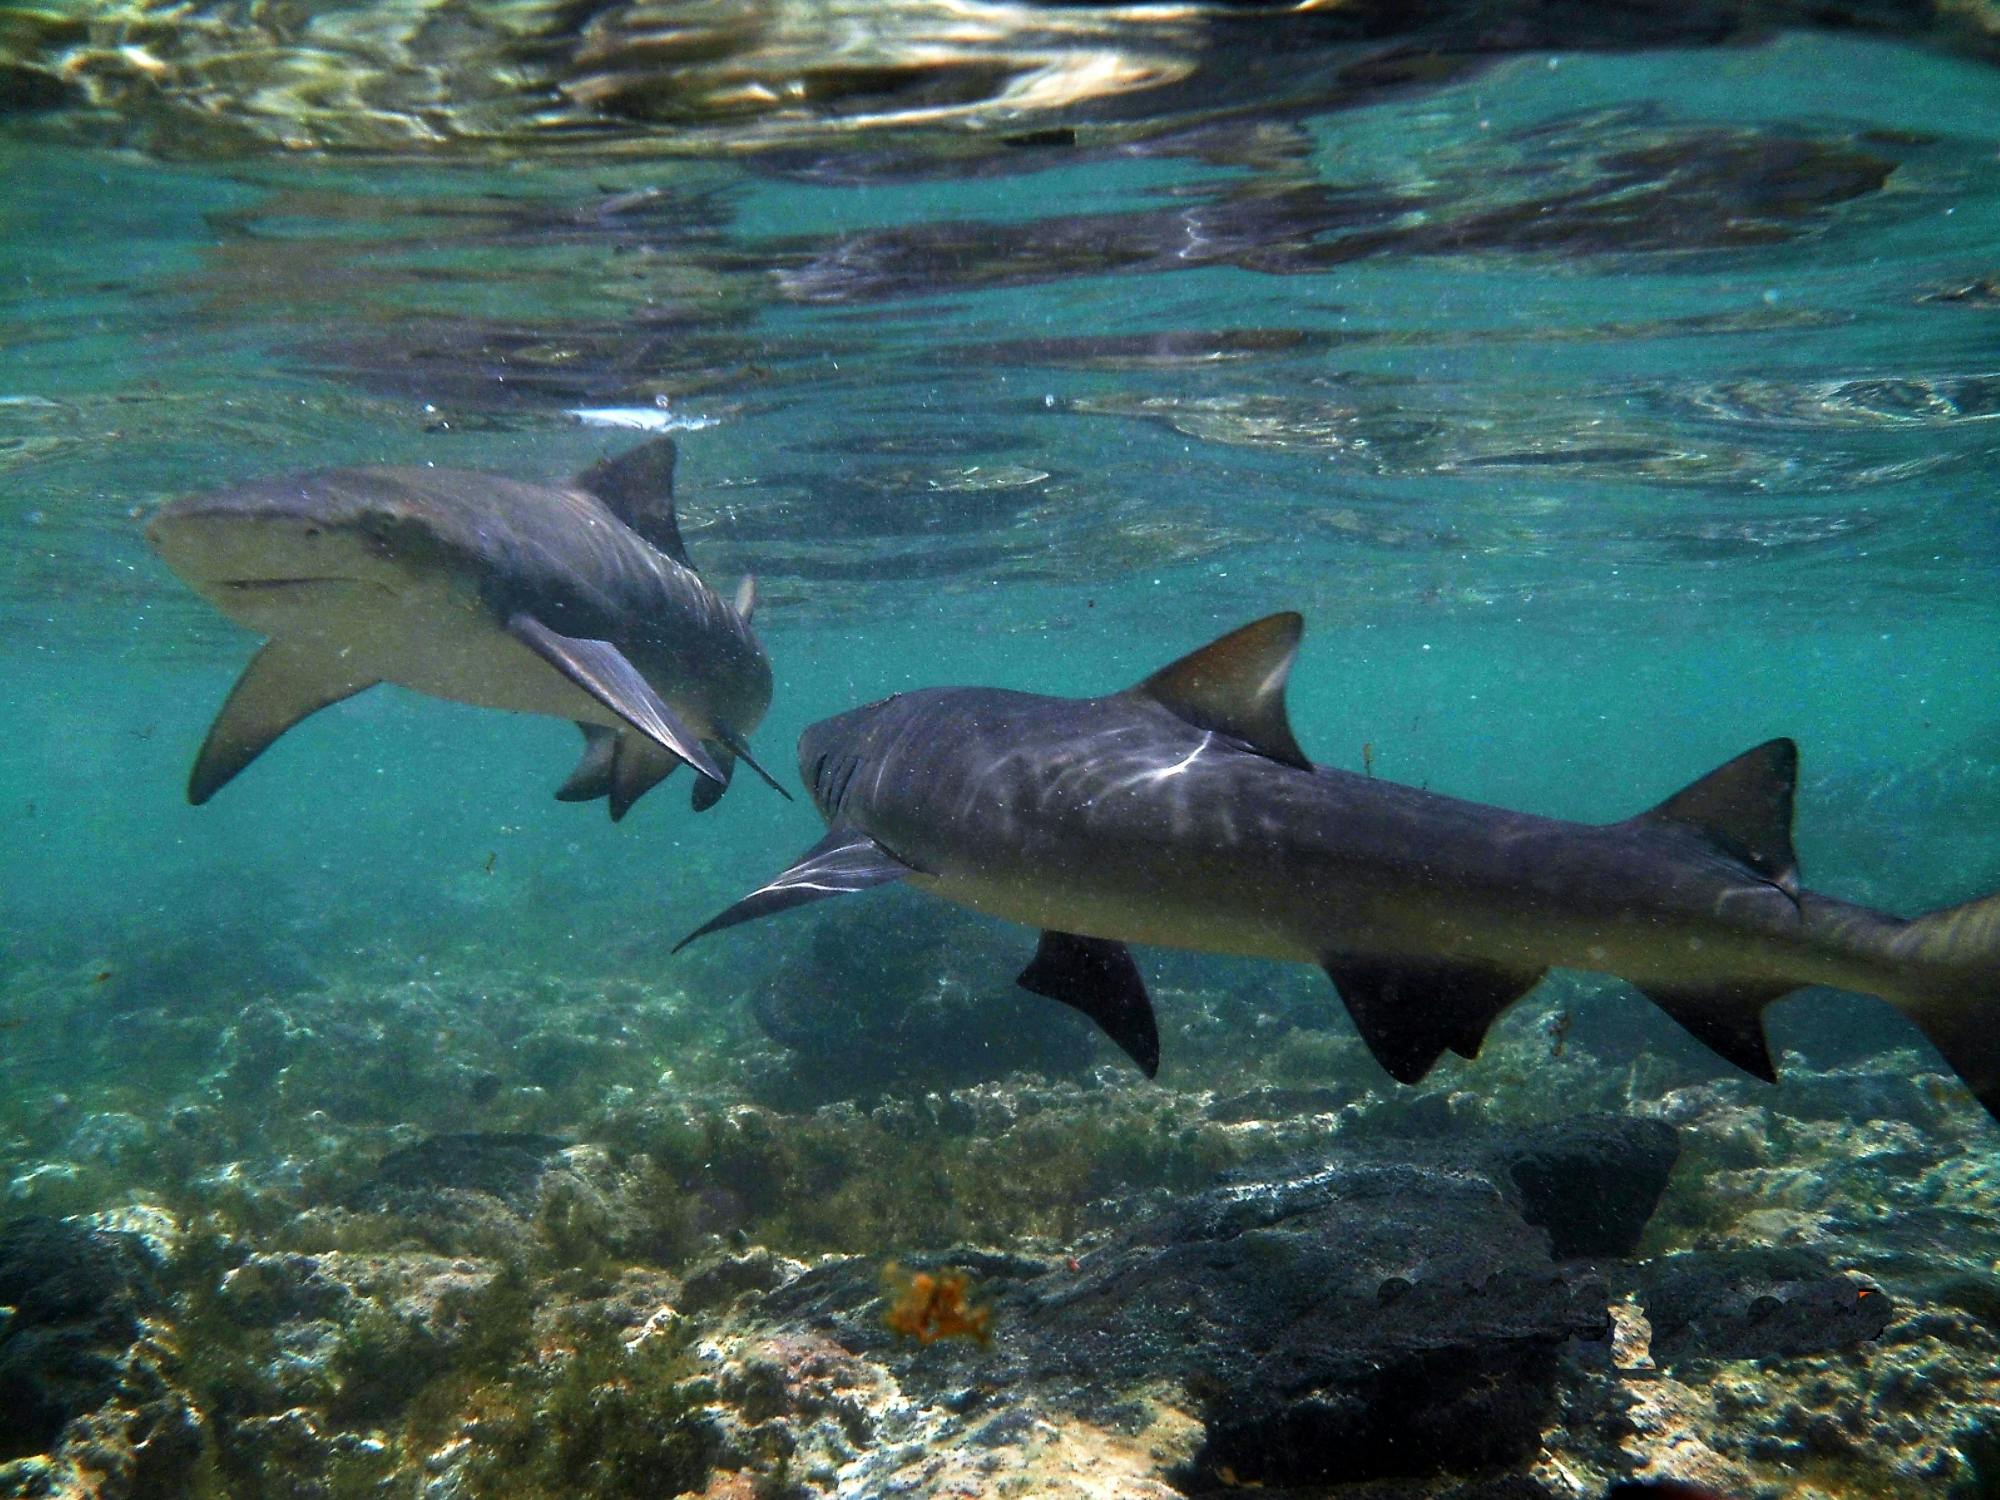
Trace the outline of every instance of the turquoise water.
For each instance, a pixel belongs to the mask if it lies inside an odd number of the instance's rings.
[[[1160,116],[1132,100],[992,124],[780,132],[623,124],[604,138],[274,145],[256,109],[141,109],[126,97],[0,116],[0,871],[1,1163],[13,1180],[66,1149],[49,1098],[161,1111],[201,1093],[208,1047],[246,1000],[412,985],[635,986],[684,1018],[621,1062],[617,1087],[673,1091],[674,1048],[699,1031],[707,1086],[728,1089],[733,1050],[769,1051],[752,1009],[820,929],[800,915],[669,957],[671,944],[819,837],[817,817],[749,779],[699,818],[676,780],[620,823],[550,798],[575,755],[573,729],[379,689],[305,723],[204,808],[182,800],[191,755],[254,642],[189,594],[147,550],[137,519],[168,498],[266,474],[360,462],[433,464],[556,481],[638,440],[605,412],[672,421],[687,548],[718,588],[754,572],[776,694],[755,746],[788,785],[804,725],[890,691],[949,682],[1079,695],[1116,689],[1241,622],[1283,608],[1307,617],[1290,714],[1314,759],[1501,805],[1594,821],[1626,816],[1774,734],[1803,746],[1796,840],[1811,888],[1909,914],[2000,890],[2000,84],[1986,61],[1879,37],[1800,32],[1723,48],[1513,52],[1337,101],[1305,84],[1262,111],[1204,73]],[[1143,955],[1161,1007],[1221,1017],[1170,1044],[1161,1083],[1190,1095],[1255,1077],[1267,1052],[1229,1000],[1267,991],[1336,1033],[1345,1024],[1320,976],[1223,959]],[[494,1105],[426,1099],[423,1128],[593,1130],[588,1069],[551,1105],[520,1096],[501,1048]],[[1933,1063],[1900,1020],[1813,992],[1773,1011],[1774,1035],[1813,1056],[1826,1015],[1906,1071]],[[88,1178],[62,1212],[178,1195],[209,1162],[156,1154]],[[885,895],[828,918],[902,984],[902,924],[930,921],[917,901]],[[1605,986],[1624,1049],[1679,1057],[1671,1083],[1716,1076],[1656,1017]],[[1536,1116],[1562,1111],[1526,1070],[1455,1073]],[[1968,1254],[1991,1275],[2000,1206],[1972,1195]],[[1990,1175],[1994,1129],[1968,1115],[1950,1156]],[[1829,1491],[1934,1493],[1888,1463]],[[976,927],[998,966],[1026,960],[1028,933]],[[1116,1061],[1079,1028],[1062,1068]],[[378,1133],[399,1123],[379,1102],[354,1115]]]

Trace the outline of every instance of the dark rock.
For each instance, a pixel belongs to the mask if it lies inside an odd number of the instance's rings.
[[[1769,1359],[1817,1353],[1875,1339],[1890,1322],[1896,1310],[1890,1296],[1856,1276],[1835,1273],[1818,1257],[1806,1251],[1761,1250],[1736,1252],[1693,1252],[1664,1258],[1639,1268],[1639,1295],[1652,1329],[1651,1356],[1663,1368],[1688,1359]]]
[[[728,1256],[705,1264],[691,1271],[685,1280],[680,1301],[686,1311],[699,1311],[723,1305],[747,1291],[769,1291],[781,1285],[797,1273],[798,1267],[763,1247],[757,1247],[745,1254]]]
[[[1591,1115],[1522,1134],[1496,1148],[1495,1159],[1520,1193],[1523,1218],[1548,1231],[1557,1258],[1629,1256],[1636,1250],[1680,1155],[1679,1131],[1661,1120]]]
[[[389,1154],[369,1181],[361,1185],[350,1198],[349,1206],[360,1210],[407,1212],[409,1199],[445,1189],[480,1192],[499,1199],[523,1218],[534,1212],[541,1180],[552,1159],[565,1149],[565,1142],[543,1135],[505,1132],[438,1135]]]
[[[1011,980],[1032,952],[1010,935],[934,901],[900,901],[891,918],[878,911],[860,919],[835,911],[821,918],[802,951],[789,951],[771,978],[752,996],[752,1012],[766,1034],[794,1054],[780,1075],[765,1084],[765,1093],[788,1108],[892,1088],[948,1089],[1026,1068],[1053,1074],[1075,1072],[1103,1058],[1107,1045],[1093,1040],[1094,1028],[1073,1011],[1017,989]]]
[[[14,1315],[0,1331],[0,1460],[47,1451],[56,1444],[65,1423],[117,1397],[130,1347],[142,1335],[140,1312],[158,1302],[147,1265],[122,1236],[99,1236],[58,1220],[29,1216],[0,1227],[0,1306],[12,1307]]]
[[[1188,1477],[1203,1483],[1224,1471],[1263,1483],[1325,1483],[1476,1468],[1520,1460],[1533,1452],[1555,1404],[1560,1357],[1568,1341],[1609,1336],[1604,1288],[1553,1265],[1542,1233],[1526,1225],[1497,1184],[1472,1172],[1409,1164],[1340,1164],[1301,1176],[1230,1183],[1089,1256],[1080,1272],[1054,1271],[1030,1287],[1035,1303],[1019,1333],[1084,1391],[1169,1376],[1180,1380],[1202,1409],[1209,1433]]]
[[[93,1494],[111,1498],[141,1492],[174,1493],[200,1451],[200,1424],[193,1408],[155,1363],[147,1315],[161,1306],[151,1260],[138,1236],[97,1230],[45,1217],[23,1217],[0,1226],[0,1304],[14,1311],[0,1327],[0,1491],[9,1490],[12,1459],[46,1468],[57,1490],[88,1470]]]

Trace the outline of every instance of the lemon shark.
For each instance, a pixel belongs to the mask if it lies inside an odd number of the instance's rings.
[[[749,753],[747,738],[765,714],[773,685],[768,659],[750,624],[756,592],[749,577],[726,602],[697,575],[679,536],[673,489],[676,451],[671,439],[656,439],[586,471],[565,487],[530,484],[482,472],[430,467],[358,467],[270,478],[172,501],[149,518],[147,538],[171,569],[228,617],[266,637],[218,713],[192,768],[187,797],[203,804],[293,725],[381,681],[460,702],[574,720],[585,738],[583,757],[557,794],[563,800],[607,799],[613,819],[684,762],[699,772],[692,803],[701,811],[722,795],[738,758],[784,793]]]
[[[1447,1051],[1474,1058],[1492,1021],[1555,966],[1604,972],[1627,980],[1711,1049],[1760,1079],[1776,1079],[1760,1013],[1798,986],[1823,984],[1882,996],[1914,1021],[1992,1114],[2000,1110],[2000,895],[1906,921],[1802,889],[1791,834],[1798,751],[1787,738],[1757,746],[1634,818],[1597,826],[1504,810],[1310,763],[1293,736],[1283,699],[1303,625],[1289,612],[1242,627],[1119,693],[1080,700],[970,687],[913,691],[812,724],[799,740],[800,773],[830,830],[798,863],[682,940],[836,894],[901,880],[981,912],[1041,929],[1039,948],[1017,982],[1086,1013],[1151,1076],[1160,1060],[1156,1019],[1128,942],[1303,962],[1326,970],[1373,1055],[1396,1080],[1414,1083]]]

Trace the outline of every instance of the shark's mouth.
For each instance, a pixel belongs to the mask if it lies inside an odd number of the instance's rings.
[[[328,575],[311,575],[295,577],[239,579],[220,579],[215,581],[219,587],[241,592],[284,589],[314,585],[337,584],[359,584],[364,580]]]

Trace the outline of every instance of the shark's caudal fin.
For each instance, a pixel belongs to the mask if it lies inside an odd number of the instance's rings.
[[[677,449],[671,437],[658,437],[583,471],[574,482],[576,487],[596,496],[623,522],[660,552],[693,572],[693,568],[678,529],[674,490]]]
[[[2000,1121],[2000,895],[1992,895],[1903,922],[1888,940],[1889,951],[1908,965],[1912,980],[1903,993],[1886,997],[1922,1031],[1989,1113]]]
[[[212,724],[191,771],[187,799],[196,806],[206,802],[290,727],[322,708],[341,701],[373,685],[377,679],[353,674],[338,651],[306,640],[268,640],[245,667]]]

